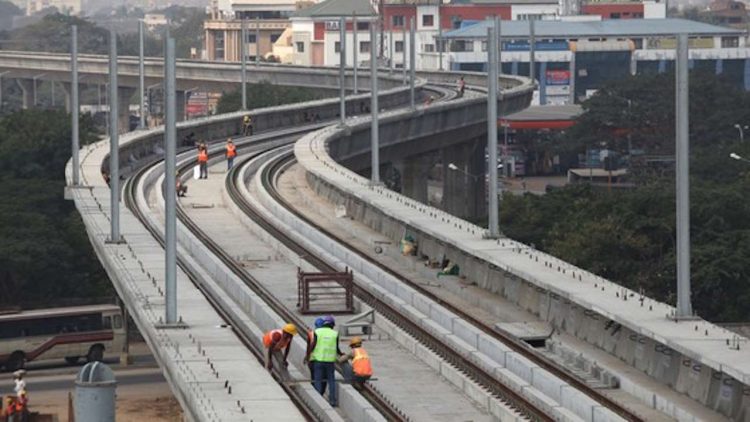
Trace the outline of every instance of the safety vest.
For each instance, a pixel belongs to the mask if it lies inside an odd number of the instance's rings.
[[[323,327],[315,330],[316,340],[315,348],[311,355],[311,360],[319,362],[335,362],[337,355],[338,332],[328,327]]]
[[[208,155],[206,151],[207,150],[201,150],[198,155],[198,162],[201,163],[207,163],[208,159]]]
[[[372,371],[371,362],[369,357],[366,351],[361,347],[356,348],[352,349],[353,358],[352,359],[352,368],[355,375],[363,377],[367,377],[372,376]]]
[[[232,144],[233,145],[229,145],[229,143],[226,147],[226,155],[229,159],[230,158],[236,157],[237,153],[236,152],[236,146]]]
[[[279,339],[274,346],[274,350],[282,350],[290,344],[292,337],[284,337],[282,329],[276,329],[268,332],[264,334],[263,341],[264,347],[269,348],[273,343],[275,337]]]

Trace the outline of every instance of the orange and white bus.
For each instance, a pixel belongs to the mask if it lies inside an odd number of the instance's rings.
[[[24,367],[25,363],[36,360],[63,359],[70,364],[75,364],[82,357],[89,361],[101,361],[105,356],[105,352],[120,353],[125,339],[125,333],[120,307],[113,305],[94,305],[88,306],[42,309],[0,314],[0,364],[6,371],[14,371]]]

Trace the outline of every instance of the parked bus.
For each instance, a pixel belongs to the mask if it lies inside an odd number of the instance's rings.
[[[113,305],[94,305],[89,306],[43,309],[0,314],[0,365],[10,372],[23,368],[26,362],[38,360],[63,359],[69,364],[76,364],[82,357],[89,361],[101,361],[105,356],[105,352],[120,353],[125,337],[124,327],[120,307]]]

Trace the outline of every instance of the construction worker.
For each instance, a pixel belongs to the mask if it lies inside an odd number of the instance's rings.
[[[14,421],[21,422],[27,422],[29,417],[28,408],[28,400],[25,389],[19,392],[18,396],[15,401],[15,417]]]
[[[15,419],[16,411],[16,398],[10,395],[5,398],[4,403],[4,407],[0,413],[3,418],[2,420],[5,422],[13,422],[18,421]]]
[[[243,135],[246,136],[252,136],[253,132],[253,124],[252,119],[250,115],[245,115],[243,118]]]
[[[465,90],[465,81],[463,76],[461,76],[458,82],[458,89],[459,93],[458,97],[460,98],[464,96]]]
[[[335,325],[335,319],[331,316],[327,316],[323,318],[323,327],[314,330],[313,341],[305,360],[313,363],[313,381],[315,389],[322,395],[325,393],[324,379],[330,387],[328,391],[330,406],[337,407],[337,399],[335,377],[335,364],[338,356],[342,355],[338,343],[338,332],[333,329]]]
[[[424,103],[425,108],[426,107],[429,106],[434,102],[435,98],[434,96],[428,96]]]
[[[207,169],[208,159],[208,154],[207,149],[204,145],[204,147],[199,147],[198,158],[198,163],[200,171],[200,179],[207,179],[208,173]]]
[[[282,372],[282,378],[288,379],[288,375],[286,371],[288,364],[287,360],[290,349],[291,342],[293,338],[297,333],[297,329],[294,324],[288,323],[281,329],[272,330],[266,333],[263,337],[263,344],[268,349],[266,363],[266,367],[270,372],[273,368],[273,358],[280,360],[281,365],[280,369]],[[280,355],[283,349],[283,359]]]
[[[22,369],[13,372],[14,380],[14,391],[17,397],[20,396],[21,392],[26,390],[26,383],[24,378],[26,371]]]
[[[237,155],[236,148],[231,138],[228,138],[226,146],[227,169],[227,170],[231,170],[232,169],[234,160]]]
[[[314,338],[314,330],[323,327],[324,317],[318,317],[314,322],[314,328],[309,330],[308,329],[307,344],[305,358],[305,363],[307,364],[310,371],[311,380],[313,379],[314,373],[313,363],[306,358],[312,353],[312,349]],[[325,391],[326,387],[324,384],[323,390]]]
[[[372,368],[370,358],[366,351],[362,346],[362,339],[358,336],[350,339],[350,344],[351,352],[339,357],[338,361],[343,364],[351,360],[351,365],[344,365],[345,378],[357,389],[361,389],[364,382],[371,378],[372,374]]]

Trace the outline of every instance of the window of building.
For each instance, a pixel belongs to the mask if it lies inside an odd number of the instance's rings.
[[[405,24],[405,17],[402,15],[396,15],[392,16],[392,25],[395,27],[403,27]]]
[[[734,48],[739,47],[739,37],[722,37],[721,42],[721,47],[724,48]]]
[[[429,27],[435,26],[434,25],[434,15],[426,15],[426,14],[422,16],[422,26]]]
[[[422,47],[424,52],[431,53],[435,52],[435,45],[433,44],[423,44],[423,46]]]
[[[273,33],[270,35],[270,39],[271,43],[275,43],[281,36],[283,34],[279,33]]]
[[[305,47],[304,42],[296,42],[296,51],[299,53],[304,53],[305,51]]]
[[[620,19],[621,16],[620,13],[616,12],[614,12],[610,14],[610,19]]]
[[[641,38],[636,38],[632,39],[632,41],[634,44],[635,49],[643,49],[643,39]]]
[[[488,45],[487,41],[482,41],[481,50],[482,52],[486,52],[488,47]]]
[[[334,52],[336,53],[340,53],[341,51],[341,45],[340,41],[336,41],[334,45]]]
[[[362,53],[370,53],[371,46],[370,48],[371,43],[368,41],[363,41],[359,42],[359,52]]]
[[[473,41],[457,40],[451,43],[451,47],[450,51],[455,52],[470,52],[474,51]]]
[[[402,41],[395,41],[394,46],[395,53],[396,52],[403,52],[404,50],[404,42]]]
[[[643,13],[639,12],[634,12],[633,14],[633,18],[642,18],[644,17]]]
[[[357,30],[360,31],[365,31],[369,30],[369,22],[357,22]]]
[[[256,43],[256,36],[253,32],[252,34],[247,34],[247,43]]]
[[[461,16],[453,15],[455,16],[451,16],[451,27],[454,29],[460,29],[462,22],[462,18]]]
[[[214,50],[214,60],[225,60],[225,51],[224,46],[225,42],[224,33],[223,31],[221,32],[217,32],[215,37]]]

